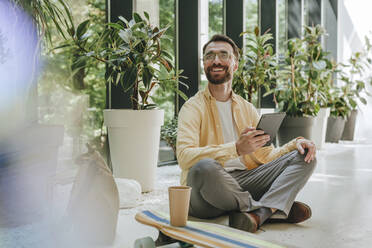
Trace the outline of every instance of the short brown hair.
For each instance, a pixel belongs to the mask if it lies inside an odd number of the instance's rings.
[[[221,34],[215,34],[203,47],[203,53],[204,55],[207,46],[212,42],[216,42],[220,41],[229,43],[233,49],[233,53],[237,61],[239,60],[239,50],[240,50],[233,40],[229,37],[225,35]]]

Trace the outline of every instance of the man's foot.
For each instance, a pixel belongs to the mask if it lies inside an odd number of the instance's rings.
[[[301,202],[297,202],[295,201],[292,206],[287,219],[269,219],[265,222],[270,223],[299,223],[304,221],[310,218],[312,214],[311,208],[307,205]]]
[[[229,216],[229,226],[234,228],[253,233],[256,232],[259,226],[259,217],[256,215],[251,213],[245,212],[232,212]]]

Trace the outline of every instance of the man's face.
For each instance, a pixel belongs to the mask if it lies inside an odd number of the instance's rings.
[[[235,56],[233,54],[233,49],[229,43],[221,41],[216,42],[212,42],[207,46],[203,57],[204,69],[206,75],[209,82],[213,84],[222,84],[231,80],[233,73],[237,68],[237,64],[235,60]]]

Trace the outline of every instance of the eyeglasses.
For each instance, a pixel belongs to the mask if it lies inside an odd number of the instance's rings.
[[[215,52],[210,52],[204,55],[203,58],[204,61],[209,61],[207,62],[214,61],[217,55],[219,59],[224,62],[228,61],[232,55],[229,53],[225,51],[220,51],[222,52],[213,53]]]

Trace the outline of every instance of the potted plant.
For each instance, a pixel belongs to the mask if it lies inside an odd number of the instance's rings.
[[[326,133],[328,120],[330,115],[330,111],[329,102],[331,98],[331,91],[333,83],[335,72],[337,72],[337,65],[333,60],[332,62],[326,58],[324,58],[324,62],[325,60],[327,64],[326,68],[329,70],[325,70],[324,77],[320,82],[319,89],[318,100],[320,107],[319,111],[315,118],[312,130],[311,140],[315,143],[317,149],[322,149],[325,143],[326,139]]]
[[[282,112],[286,112],[287,115],[282,124],[278,132],[279,144],[281,145],[286,143],[297,136],[302,136],[310,139],[312,136],[312,127],[314,122],[314,118],[320,110],[320,105],[318,100],[321,94],[320,89],[326,78],[329,72],[330,66],[325,59],[325,54],[322,50],[318,39],[324,33],[324,29],[319,25],[315,27],[305,27],[304,39],[300,39],[296,38],[288,40],[288,47],[283,68],[280,72],[279,79],[276,87],[267,93],[274,92],[278,109]]]
[[[276,72],[277,66],[275,54],[274,55],[272,45],[269,41],[273,39],[272,34],[267,30],[264,34],[260,35],[259,27],[255,27],[254,32],[247,31],[240,34],[242,35],[247,35],[248,42],[246,46],[246,52],[241,54],[237,71],[234,74],[233,85],[232,85],[234,92],[253,104],[259,109],[261,106],[261,90],[263,87],[267,91],[269,91],[272,84],[276,77]]]
[[[159,166],[163,165],[176,164],[177,162],[175,154],[176,154],[176,143],[178,128],[178,121],[177,117],[174,117],[173,119],[166,121],[162,127],[161,128],[161,146],[162,144],[164,145],[160,147],[159,154],[159,158],[160,162],[161,162]]]
[[[354,53],[348,61],[348,64],[342,64],[342,68],[340,80],[345,84],[345,90],[351,91],[350,94],[345,94],[351,108],[351,112],[347,117],[344,129],[340,140],[353,140],[354,138],[355,126],[358,112],[357,109],[359,103],[367,104],[367,101],[363,94],[370,96],[372,95],[366,90],[366,82],[370,82],[372,86],[371,78],[364,75],[365,71],[370,72],[372,60],[369,56],[372,49],[372,45],[371,45],[368,37],[365,37],[365,48],[363,51]]]
[[[172,119],[164,124],[164,125],[161,129],[161,139],[165,141],[166,141],[167,145],[171,147],[175,155],[176,153],[176,143],[178,127],[178,121],[177,117],[176,117]]]
[[[186,97],[178,88],[181,71],[176,70],[173,65],[173,56],[163,48],[162,42],[166,28],[161,29],[150,25],[148,13],[144,12],[144,19],[137,13],[133,13],[133,19],[129,21],[120,16],[118,23],[108,23],[101,33],[92,34],[89,30],[90,20],[83,21],[76,29],[68,29],[70,38],[64,46],[75,47],[82,59],[88,57],[106,64],[108,68],[105,77],[107,82],[123,86],[123,90],[130,92],[131,97],[132,109],[104,109],[104,118],[105,124],[108,128],[110,151],[114,175],[118,177],[136,179],[141,185],[143,192],[153,190],[159,148],[160,128],[163,123],[164,111],[157,109],[155,104],[151,102],[151,94],[157,86],[171,88],[186,99]]]
[[[329,98],[330,114],[327,125],[326,138],[326,142],[338,143],[342,135],[344,128],[346,119],[352,109],[348,100],[349,97],[352,93],[346,85],[340,87],[333,87],[331,91],[331,98]]]
[[[314,28],[310,28],[310,33],[314,34],[307,36],[308,51],[315,51],[316,56],[313,59],[313,63],[312,72],[309,74],[313,80],[317,80],[316,84],[318,85],[317,100],[320,107],[319,111],[315,117],[310,139],[315,143],[317,149],[321,149],[325,143],[326,135],[326,131],[328,118],[330,114],[330,108],[328,107],[329,101],[331,97],[331,90],[335,76],[335,73],[338,72],[336,62],[331,60],[327,58],[328,52],[324,51],[319,41],[322,35],[325,35],[325,30],[319,26]]]

